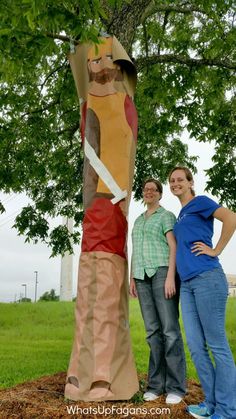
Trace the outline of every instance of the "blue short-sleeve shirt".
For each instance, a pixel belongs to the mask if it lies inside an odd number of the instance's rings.
[[[206,255],[200,255],[198,256],[190,251],[196,241],[200,241],[212,247],[213,225],[214,218],[213,213],[221,206],[211,199],[205,196],[197,196],[182,208],[176,222],[174,229],[174,233],[177,243],[177,251],[176,260],[177,270],[182,281],[188,280],[205,271],[219,267],[220,265],[218,257],[213,257]]]

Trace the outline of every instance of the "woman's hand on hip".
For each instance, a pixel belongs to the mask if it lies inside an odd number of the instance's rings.
[[[194,255],[196,256],[200,256],[198,255],[204,254],[212,257],[216,257],[217,255],[217,254],[216,250],[210,247],[204,243],[202,242],[195,242],[191,249],[191,252],[196,254]]]

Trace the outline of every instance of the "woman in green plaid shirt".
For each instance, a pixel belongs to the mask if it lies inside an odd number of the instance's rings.
[[[178,318],[178,312],[179,294],[176,288],[176,270],[175,266],[176,246],[175,240],[172,230],[176,219],[173,213],[164,209],[159,202],[162,196],[162,184],[157,180],[150,178],[145,181],[143,187],[143,199],[148,209],[136,219],[132,233],[132,240],[133,248],[130,287],[130,294],[134,297],[138,297],[146,331],[146,337],[150,350],[147,390],[144,394],[144,400],[148,401],[157,399],[161,394],[167,394],[166,403],[175,404],[181,401],[185,393],[185,376],[186,370],[183,343]]]

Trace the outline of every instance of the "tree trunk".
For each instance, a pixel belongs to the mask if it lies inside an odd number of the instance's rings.
[[[113,9],[108,5],[106,0],[102,0],[101,3],[107,15],[107,19],[103,21],[105,27],[107,31],[110,35],[115,35],[119,40],[122,44],[128,54],[132,56],[132,46],[137,28],[140,24],[142,20],[142,17],[146,9],[153,0],[140,0],[132,1],[130,5],[129,3],[123,5],[119,8]]]

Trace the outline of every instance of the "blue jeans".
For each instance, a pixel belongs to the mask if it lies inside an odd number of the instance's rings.
[[[181,303],[184,325],[188,344],[205,396],[205,400],[206,404],[210,410],[228,419],[236,419],[236,372],[234,360],[228,343],[225,331],[225,313],[228,290],[228,286],[226,278],[222,268],[216,268],[212,270],[204,272],[189,280],[181,282]],[[214,365],[209,355],[209,348],[214,358]]]
[[[160,267],[154,276],[149,279],[146,275],[144,280],[135,279],[138,296],[146,331],[146,339],[150,348],[148,379],[148,385],[147,390],[158,395],[165,393],[172,393],[180,395],[185,395],[185,376],[186,372],[184,351],[182,337],[178,320],[178,295],[170,299],[166,299],[164,293],[164,285],[168,268],[166,267]]]

